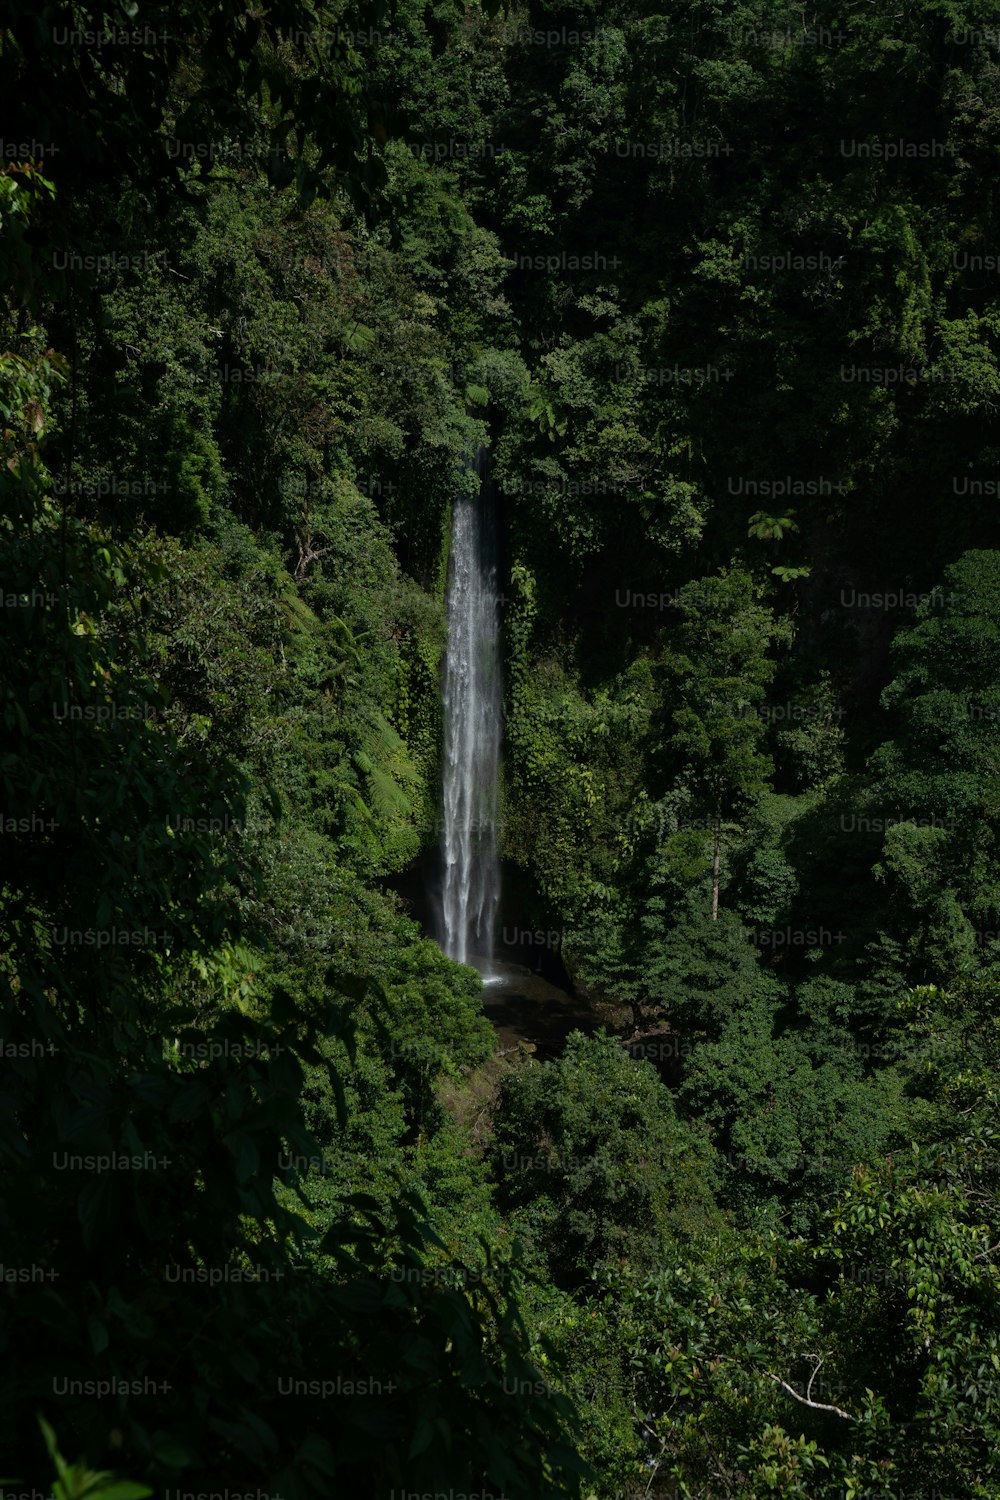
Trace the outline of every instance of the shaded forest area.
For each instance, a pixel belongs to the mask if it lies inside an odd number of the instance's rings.
[[[1000,1491],[1000,782],[1000,229],[1000,27],[994,6],[953,0],[636,4],[367,4],[12,0],[0,10],[0,601],[4,634],[0,760],[0,1480],[5,1494],[137,1500],[207,1491],[228,1496],[652,1500],[995,1500]],[[558,957],[592,1024],[545,1061],[497,1044],[476,971],[445,958],[395,888],[437,850],[449,516],[488,448],[503,538],[503,858],[520,875],[518,924]]]

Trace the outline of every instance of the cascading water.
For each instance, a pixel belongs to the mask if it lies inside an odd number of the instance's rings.
[[[475,965],[486,979],[492,977],[494,930],[499,899],[500,875],[497,842],[497,788],[502,721],[499,649],[495,511],[488,467],[480,450],[473,464],[480,478],[479,496],[456,498],[453,511],[448,595],[448,634],[444,680],[443,854],[444,872],[441,901],[441,926],[444,951],[450,958]]]

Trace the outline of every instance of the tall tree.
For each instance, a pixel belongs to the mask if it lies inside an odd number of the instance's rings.
[[[765,725],[757,711],[776,668],[768,649],[774,643],[791,641],[791,627],[760,602],[762,591],[744,570],[734,569],[684,585],[676,599],[682,616],[674,650],[665,667],[665,706],[673,728],[665,742],[682,763],[681,777],[691,788],[697,804],[712,819],[711,914],[714,921],[718,916],[723,823],[766,788],[774,764],[761,748]]]

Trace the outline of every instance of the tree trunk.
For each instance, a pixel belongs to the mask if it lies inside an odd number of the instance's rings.
[[[712,880],[712,920],[718,920],[719,886],[721,843],[721,799],[716,803],[714,838],[713,871]]]

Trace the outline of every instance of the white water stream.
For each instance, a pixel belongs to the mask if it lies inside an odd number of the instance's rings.
[[[442,944],[448,956],[478,968],[486,980],[492,977],[494,936],[500,888],[497,834],[497,790],[502,723],[495,513],[489,472],[480,451],[474,464],[481,481],[478,497],[456,499],[453,510],[448,591],[448,634],[444,679],[443,851],[444,865],[441,905]]]

